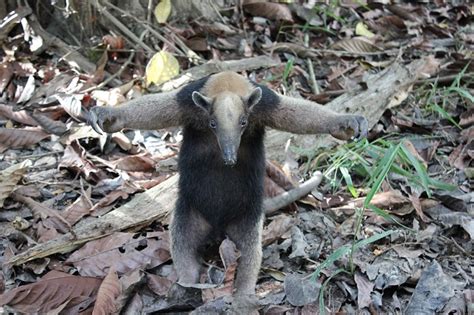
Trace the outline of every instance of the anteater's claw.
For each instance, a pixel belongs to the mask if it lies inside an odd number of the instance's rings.
[[[102,124],[100,120],[98,123],[98,118],[94,110],[90,110],[88,116],[88,123],[93,129],[93,130],[97,132],[98,134],[103,135],[102,128]]]
[[[366,118],[362,116],[357,116],[358,126],[358,134],[354,136],[355,140],[360,140],[368,137],[368,122]]]

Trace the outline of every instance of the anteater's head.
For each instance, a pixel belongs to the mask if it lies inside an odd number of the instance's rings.
[[[229,92],[222,92],[213,97],[206,96],[196,91],[192,93],[193,102],[201,109],[205,111],[208,122],[208,126],[216,136],[222,155],[225,165],[234,166],[237,162],[238,150],[240,145],[241,137],[248,125],[249,116],[254,106],[258,103],[262,95],[262,89],[258,87],[253,89],[245,96],[240,96],[235,93]]]

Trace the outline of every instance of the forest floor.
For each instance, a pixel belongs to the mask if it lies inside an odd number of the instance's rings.
[[[138,35],[140,46],[123,35],[105,35],[98,44],[78,49],[80,58],[45,42],[50,35],[31,20],[35,13],[26,10],[24,22],[0,30],[2,45],[0,72],[0,254],[0,312],[55,314],[168,313],[193,311],[197,314],[214,314],[226,312],[273,314],[382,314],[474,314],[473,259],[474,216],[474,62],[474,7],[466,2],[431,4],[318,5],[312,8],[295,5],[244,1],[243,6],[224,11],[218,21],[193,20],[186,24],[165,14],[168,1],[163,0],[157,18],[166,24],[150,23],[151,29],[164,29],[164,41],[150,30]],[[107,225],[107,220],[120,212],[140,193],[165,186],[177,171],[177,160],[182,134],[179,128],[155,131],[127,130],[110,135],[99,135],[87,124],[88,110],[94,106],[114,106],[146,93],[146,85],[153,81],[152,92],[176,88],[187,82],[179,73],[187,70],[211,74],[221,68],[202,65],[207,61],[241,60],[237,68],[250,78],[281,93],[326,104],[347,93],[368,90],[367,79],[397,64],[404,65],[428,57],[438,65],[430,78],[421,75],[401,92],[396,103],[388,106],[372,123],[368,139],[322,148],[282,144],[278,155],[268,154],[266,197],[273,197],[298,186],[319,171],[323,176],[321,184],[306,196],[266,216],[263,235],[263,261],[255,297],[232,303],[232,286],[239,254],[228,239],[209,249],[203,266],[202,287],[184,290],[175,284],[176,276],[169,252],[168,217],[151,220],[123,216]],[[119,16],[124,25],[138,23],[129,16]],[[260,56],[268,56],[251,65],[243,60]],[[162,48],[155,56],[142,46]],[[85,69],[89,61],[95,63],[95,70]],[[92,228],[97,220],[106,224]]]

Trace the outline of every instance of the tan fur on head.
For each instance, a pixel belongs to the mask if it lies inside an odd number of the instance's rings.
[[[245,78],[234,72],[226,71],[218,74],[212,75],[206,83],[203,90],[205,94],[209,97],[214,97],[221,93],[226,92],[230,92],[242,97],[248,96],[249,91],[253,90],[253,87],[249,81]]]
[[[215,97],[214,104],[211,114],[215,116],[217,120],[219,127],[228,132],[237,131],[240,135],[240,127],[239,120],[242,115],[246,112],[244,103],[242,99],[236,94],[227,92],[224,92],[219,94]]]

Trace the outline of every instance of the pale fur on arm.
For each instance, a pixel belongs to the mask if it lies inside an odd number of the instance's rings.
[[[182,122],[182,112],[176,98],[177,91],[172,92],[146,95],[130,101],[122,105],[115,107],[107,107],[105,106],[92,108],[89,115],[89,122],[94,129],[98,132],[101,130],[110,133],[119,131],[125,128],[147,130],[155,130],[180,125]]]
[[[281,95],[278,95],[279,103],[264,119],[265,125],[275,129],[281,130],[298,134],[315,134],[328,133],[339,139],[346,140],[353,138],[361,138],[367,136],[368,122],[363,116],[340,114],[327,109],[320,105],[313,102]]]

